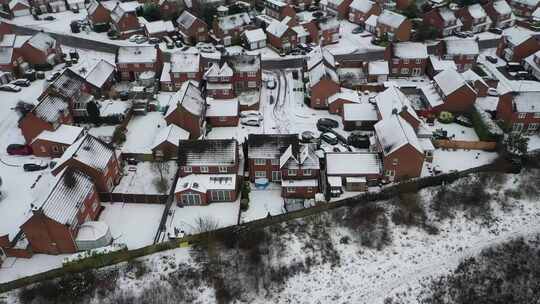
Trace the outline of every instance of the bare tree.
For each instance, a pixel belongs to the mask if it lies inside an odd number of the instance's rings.
[[[160,175],[154,180],[154,184],[159,192],[166,195],[169,187],[169,183],[167,177],[170,171],[170,166],[169,162],[161,161],[157,161],[159,162],[153,162],[152,164],[152,168]]]

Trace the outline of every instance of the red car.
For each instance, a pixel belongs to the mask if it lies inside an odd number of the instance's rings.
[[[32,154],[32,150],[30,146],[19,144],[9,144],[7,148],[7,153],[10,155],[30,155]]]

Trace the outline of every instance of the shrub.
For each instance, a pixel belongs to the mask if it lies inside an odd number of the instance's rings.
[[[242,212],[243,210],[243,212],[249,209],[249,199],[243,199],[245,198],[241,199],[240,204],[240,208]]]
[[[117,126],[114,131],[112,137],[112,142],[116,144],[116,145],[120,145],[124,143],[126,140],[126,136],[125,131],[126,131],[125,127],[121,126]]]
[[[446,124],[451,123],[454,121],[454,117],[452,113],[446,111],[442,111],[441,113],[440,111],[438,118],[439,122]]]

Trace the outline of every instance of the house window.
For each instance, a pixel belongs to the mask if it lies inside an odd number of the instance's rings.
[[[521,119],[525,119],[526,117],[526,113],[518,113],[518,118]]]
[[[398,74],[399,70],[398,68],[392,68],[392,74]]]
[[[406,75],[409,73],[409,69],[407,68],[402,68],[401,70],[401,74]]]
[[[224,166],[220,166],[219,168],[219,172],[222,173],[227,173],[228,169],[227,171],[228,168]]]
[[[227,93],[228,95],[229,91],[230,90],[225,89],[221,90],[222,92],[222,94],[226,95]]]
[[[40,146],[40,149],[42,153],[46,153],[47,150],[46,150],[45,146]]]
[[[308,176],[312,174],[312,170],[310,169],[304,169],[302,172],[302,173],[304,176]]]
[[[145,64],[145,67],[148,68],[152,68],[153,66],[153,64],[149,63]]]
[[[288,171],[288,175],[291,176],[295,176],[297,173],[295,169],[289,169]]]
[[[392,62],[394,64],[399,64],[400,63],[400,59],[393,59]]]
[[[248,87],[251,88],[255,88],[257,85],[258,84],[254,81],[249,81],[248,83]]]
[[[186,194],[182,194],[182,203],[185,205],[200,205],[201,203],[201,199],[199,194],[191,193],[184,193]]]
[[[139,68],[139,64],[137,63],[135,63],[134,66],[134,68]]]
[[[266,172],[264,171],[255,171],[255,178],[266,178]]]
[[[416,59],[415,63],[416,61],[416,64],[422,64],[422,59]]]
[[[221,122],[223,122],[227,121],[227,117],[221,116],[217,119]]]
[[[403,59],[403,63],[405,64],[409,64],[409,59]]]
[[[209,170],[207,166],[201,166],[200,168],[200,172],[203,173],[208,173]]]
[[[199,33],[201,33],[205,31],[205,28],[203,27],[199,27],[198,30]]]
[[[266,159],[255,159],[254,162],[255,165],[265,165],[266,163]]]
[[[279,165],[280,160],[278,159],[272,159],[271,162],[272,165]]]
[[[530,123],[528,126],[528,130],[531,131],[536,131],[538,129],[539,125],[539,123]]]
[[[389,177],[393,177],[395,174],[395,170],[386,170],[385,175]]]
[[[287,193],[295,193],[295,188],[291,187],[287,187]]]
[[[272,181],[280,181],[281,179],[281,172],[279,171],[272,171]]]
[[[197,74],[193,73],[187,73],[187,77],[191,79],[195,78],[195,75]]]
[[[184,172],[189,173],[193,172],[192,171],[192,167],[188,166],[186,166],[182,169],[184,169]]]
[[[535,112],[534,114],[534,118],[540,118],[540,112]]]
[[[230,192],[227,190],[216,190],[211,192],[211,199],[214,201],[229,201],[230,199]]]
[[[399,162],[400,161],[396,158],[394,158],[393,161],[393,166],[397,166]]]
[[[255,77],[256,76],[256,72],[254,71],[249,71],[251,72],[247,72],[247,76],[250,77]]]

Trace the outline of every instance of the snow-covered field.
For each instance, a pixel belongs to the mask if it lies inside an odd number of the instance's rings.
[[[281,196],[281,187],[278,185],[271,185],[275,186],[270,189],[261,190],[255,189],[252,185],[251,190],[249,196],[250,198],[249,207],[246,211],[241,213],[241,222],[247,222],[267,217],[269,215],[274,216],[280,214],[285,213],[283,198]]]
[[[146,194],[150,194],[154,195],[159,194],[164,194],[159,191],[155,183],[155,179],[161,179],[159,169],[153,166],[154,162],[141,162],[136,165],[127,165],[124,169],[123,176],[119,184],[115,187],[113,192],[118,193]],[[165,178],[168,180],[168,188],[165,194],[168,194],[171,187],[174,183],[174,179],[177,169],[177,165],[175,161],[170,161],[161,167]]]
[[[134,249],[150,245],[153,243],[164,209],[164,205],[158,204],[135,204],[113,203],[102,203],[105,208],[101,214],[99,219],[109,225],[115,243],[123,243],[127,245],[128,249]]]
[[[125,153],[131,153],[152,154],[151,149],[153,146],[156,135],[160,129],[167,126],[162,113],[158,112],[150,112],[145,115],[134,115],[129,122],[126,128],[127,128],[126,140],[123,144],[121,150]]]

